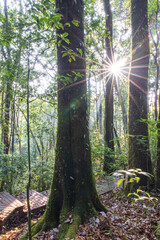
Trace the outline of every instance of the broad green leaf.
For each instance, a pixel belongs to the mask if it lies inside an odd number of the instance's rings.
[[[68,36],[68,33],[66,32],[62,34],[62,37],[65,38]]]
[[[124,183],[125,179],[121,179],[117,182],[117,186],[119,186],[123,181]]]
[[[66,52],[64,53],[63,53],[62,57],[64,57],[68,55]]]

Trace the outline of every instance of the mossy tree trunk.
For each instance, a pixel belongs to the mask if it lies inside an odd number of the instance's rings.
[[[129,123],[128,127],[129,133],[129,168],[139,168],[143,170],[143,171],[152,172],[151,162],[149,149],[148,130],[147,120],[148,114],[147,97],[148,99],[148,76],[149,54],[149,46],[148,23],[148,11],[147,0],[131,0],[131,13],[132,35],[132,57],[130,74],[129,79]],[[146,185],[146,178],[141,177],[141,185]]]
[[[62,13],[61,23],[63,24],[63,28],[57,28],[57,36],[58,77],[58,126],[57,135],[56,154],[54,174],[48,203],[44,214],[42,218],[32,229],[32,235],[35,235],[37,232],[55,227],[61,224],[59,232],[59,240],[74,237],[79,225],[83,223],[88,216],[105,209],[101,203],[97,194],[93,177],[92,172],[91,155],[90,150],[87,107],[86,70],[84,47],[83,5],[83,1],[65,0],[56,0],[56,8],[61,15]],[[61,38],[64,34],[67,36],[68,40],[66,41]],[[76,20],[78,24],[78,26],[73,25]],[[68,55],[64,54],[67,49]],[[25,239],[27,235],[21,238]],[[80,72],[81,76],[78,76]]]
[[[103,170],[108,173],[110,173],[114,170],[113,165],[114,161],[114,157],[113,150],[114,152],[113,129],[113,77],[109,76],[106,79],[105,101],[105,107],[104,126],[104,138],[105,146],[104,163]],[[106,39],[105,37],[106,45],[107,58],[106,60],[108,63],[108,65],[111,64],[113,57],[112,37],[112,14],[111,10],[110,1],[108,0],[103,0],[105,13],[106,17]]]

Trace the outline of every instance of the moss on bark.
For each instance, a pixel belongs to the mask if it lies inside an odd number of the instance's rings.
[[[32,237],[36,235],[37,233],[51,229],[58,226],[60,224],[58,240],[63,240],[67,238],[73,238],[76,234],[77,231],[80,224],[83,224],[86,219],[90,216],[96,215],[98,210],[99,211],[107,211],[100,201],[95,188],[94,183],[91,188],[93,191],[91,195],[91,190],[87,189],[88,193],[85,197],[80,194],[76,194],[78,195],[75,197],[76,200],[72,206],[69,206],[68,201],[66,201],[64,197],[63,199],[63,203],[57,204],[59,203],[55,200],[57,196],[58,192],[55,192],[55,189],[53,184],[52,186],[51,193],[49,199],[46,210],[43,216],[38,222],[37,224],[32,227]],[[28,232],[19,239],[23,240],[28,239]],[[89,184],[85,185],[88,189],[88,185]],[[56,194],[52,195],[52,193],[53,192]]]

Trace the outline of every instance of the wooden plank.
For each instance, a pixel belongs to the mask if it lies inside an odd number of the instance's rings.
[[[50,193],[50,190],[45,190],[40,193],[47,197],[49,197]]]
[[[8,193],[6,192],[0,192],[0,232],[2,228],[2,227],[6,221],[11,215],[13,212],[17,211],[21,211],[23,210],[23,206],[24,206],[21,202]]]
[[[47,197],[40,193],[35,191],[36,190],[30,190],[30,204],[31,210],[32,212],[37,211],[41,209],[45,208],[46,205],[48,201],[48,197]],[[24,192],[20,194],[16,197],[24,204],[24,209],[22,210],[26,213],[28,211],[27,206],[27,194],[28,193]]]

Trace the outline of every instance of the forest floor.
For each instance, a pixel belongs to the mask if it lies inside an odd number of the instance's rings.
[[[125,196],[120,189],[114,189],[106,193],[104,188],[101,183],[98,187],[99,187],[100,196],[101,200],[105,206],[109,211],[106,213],[102,212],[97,216],[93,217],[86,222],[86,224],[79,226],[79,230],[76,236],[76,240],[129,240],[156,240],[156,234],[157,230],[156,227],[160,221],[160,193],[157,197],[159,201],[154,200],[154,202],[148,199],[143,200],[143,202],[137,201],[133,203],[132,199]],[[11,240],[17,240],[23,234],[27,231],[27,223],[26,218],[22,219],[17,219],[14,215],[8,222],[1,235],[0,236],[0,240],[4,239]],[[56,240],[58,232],[58,227],[47,232],[42,232],[32,239],[36,240],[47,240],[51,239]],[[32,224],[36,223],[43,213],[38,213],[32,220]],[[106,182],[101,182],[104,186]],[[154,192],[151,196],[155,197]],[[103,188],[100,190],[101,186]]]

